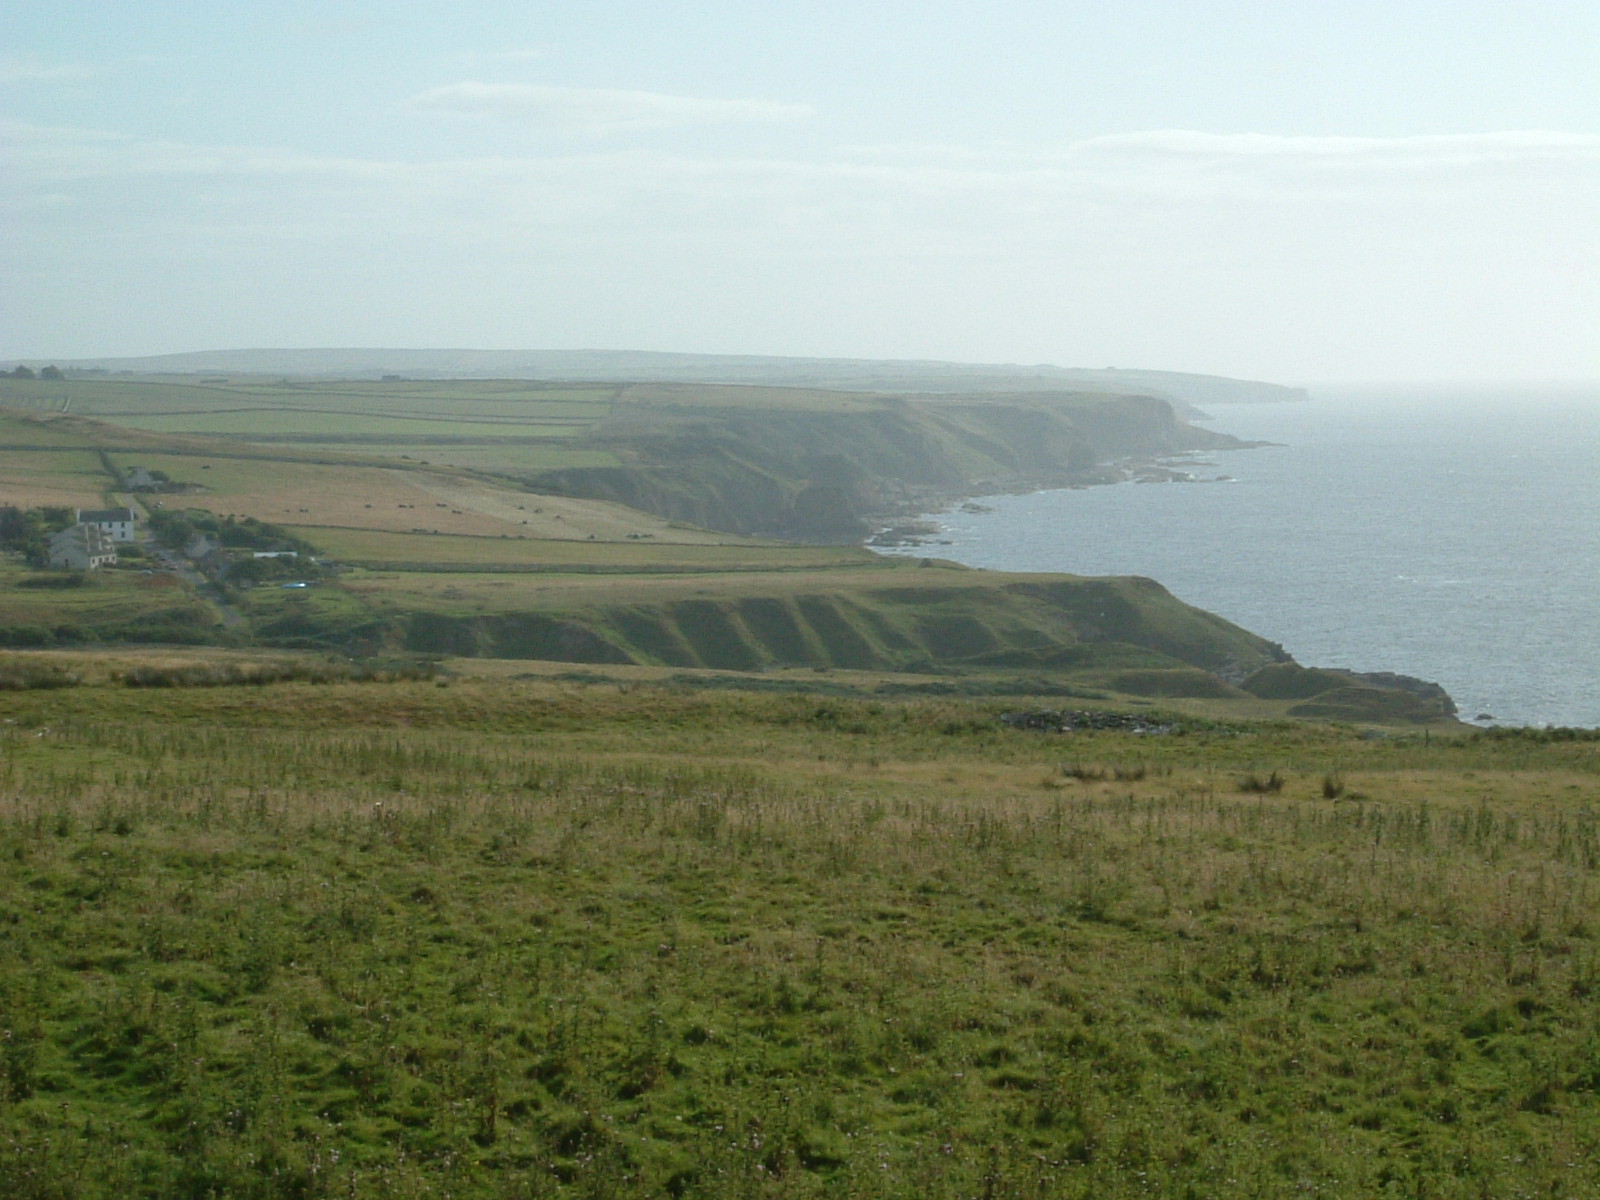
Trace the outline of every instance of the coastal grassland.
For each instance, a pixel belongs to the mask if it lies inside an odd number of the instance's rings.
[[[480,437],[441,439],[375,438],[329,442],[307,439],[298,443],[301,448],[367,453],[446,465],[470,471],[521,477],[552,470],[618,467],[621,461],[610,451],[575,447],[568,441],[549,438]]]
[[[858,413],[879,411],[886,407],[897,407],[902,403],[898,398],[868,391],[844,391],[824,388],[659,382],[621,385],[616,398],[619,411],[629,407],[678,409],[687,408],[799,411],[819,413]]]
[[[220,513],[248,516],[280,525],[339,525],[405,531],[426,521],[428,528],[464,534],[493,535],[513,529],[508,519],[439,500],[429,471],[377,465],[334,464],[261,458],[167,456],[146,454],[115,456],[120,466],[140,465],[166,471],[173,479],[203,487],[202,492],[161,498],[168,508],[198,508]]]
[[[59,411],[107,419],[123,425],[221,417],[233,414],[248,422],[247,414],[276,410],[291,416],[344,415],[354,430],[365,419],[436,418],[484,421],[598,420],[610,411],[618,386],[610,384],[545,384],[535,381],[327,381],[310,379],[278,380],[242,378],[197,381],[191,376],[118,379],[71,379],[63,381],[0,381],[0,403]],[[216,432],[196,425],[195,432]]]
[[[106,492],[113,482],[93,450],[32,449],[12,447],[1,451],[7,460],[0,482],[0,504],[24,508],[49,506],[95,508],[104,505]]]
[[[4,388],[0,385],[0,444],[8,451],[86,448],[94,445],[93,439],[85,435],[78,427],[35,411],[11,407]]]
[[[118,640],[191,642],[215,637],[216,615],[172,577],[109,570],[86,573],[36,571],[7,561],[0,566],[0,645],[32,647]]]
[[[0,1012],[0,1191],[9,1196],[1169,1196],[1582,1195],[1600,1185],[1600,830],[1596,741],[1520,735],[1365,739],[1331,726],[1198,723],[1172,736],[1047,735],[1004,728],[997,703],[745,695],[518,680],[159,690],[96,686],[0,695]],[[1240,781],[1271,771],[1279,792],[1243,792]]]
[[[81,426],[89,419],[105,422],[97,440],[159,451],[164,438],[201,452],[219,439],[293,457],[296,451],[344,455],[364,453],[411,457],[437,463],[460,461],[481,469],[514,472],[615,465],[615,458],[604,451],[576,449],[565,444],[613,414],[617,385],[558,384],[518,381],[370,382],[245,379],[198,381],[191,377],[0,382],[0,403],[39,414],[67,414]]]
[[[442,551],[443,559],[503,561],[503,551],[487,545],[484,538],[513,538],[614,541],[649,539],[663,542],[757,544],[754,540],[690,527],[608,502],[536,495],[491,479],[417,463],[330,462],[256,455],[139,453],[107,455],[120,471],[136,466],[163,471],[173,480],[201,490],[145,499],[172,508],[191,508],[250,517],[291,528],[335,557],[392,561],[430,561],[434,537],[450,538],[454,551]],[[406,540],[386,535],[427,535],[427,540]]]
[[[281,436],[332,442],[335,435],[346,434],[359,438],[399,438],[421,442],[430,437],[483,436],[485,424],[508,425],[519,437],[565,437],[591,423],[579,417],[542,418],[538,420],[490,421],[453,418],[288,410],[273,407],[194,413],[118,417],[121,422],[154,432],[177,432],[237,438],[246,441],[275,441]],[[285,435],[286,411],[293,417],[293,432]]]
[[[692,571],[813,568],[844,565],[876,565],[880,557],[858,547],[818,547],[758,540],[678,526],[623,509],[630,515],[635,537],[604,541],[573,538],[423,536],[372,530],[291,527],[292,531],[313,541],[326,555],[352,565],[381,563],[400,570],[475,568],[483,570],[525,568],[617,570],[679,570]],[[576,530],[587,526],[586,513],[596,521],[610,505],[528,496],[527,507],[571,516]]]
[[[347,571],[307,588],[242,591],[236,601],[266,644],[367,654],[376,652],[662,666],[752,672],[794,667],[923,673],[944,672],[1048,677],[1058,690],[1079,681],[1103,694],[1230,701],[1249,712],[1282,711],[1295,701],[1263,701],[1217,675],[1243,676],[1282,657],[1282,650],[1219,618],[1181,604],[1152,581],[978,572],[937,560],[886,559],[858,550],[737,548],[737,556],[691,564],[702,549],[689,546],[681,560],[642,561],[632,547],[598,547],[589,562],[480,568],[436,563],[431,569]],[[1444,713],[1405,705],[1357,717],[1371,721],[1440,719]]]

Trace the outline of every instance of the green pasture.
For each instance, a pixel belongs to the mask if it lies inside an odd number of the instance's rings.
[[[633,406],[647,409],[654,406],[718,409],[738,409],[822,412],[866,412],[902,402],[869,392],[854,392],[812,388],[777,387],[689,383],[640,383],[621,385],[617,395],[618,407]]]
[[[109,452],[107,457],[121,471],[138,467],[165,472],[174,482],[199,486],[206,491],[192,495],[153,495],[149,498],[174,506],[191,505],[206,506],[206,495],[222,496],[231,492],[256,491],[272,485],[282,474],[285,465],[268,457],[235,457],[227,454],[227,447],[218,447],[219,454],[170,454],[137,450]],[[294,463],[293,468],[300,469],[304,464]]]
[[[607,451],[579,449],[549,438],[487,438],[480,437],[446,442],[397,439],[367,448],[388,457],[405,457],[472,470],[516,477],[553,470],[610,467],[618,466],[620,461],[615,454]],[[345,451],[362,449],[358,443],[347,440],[329,445]]]
[[[138,569],[108,568],[89,573],[35,570],[10,562],[0,562],[0,639],[8,646],[45,646],[110,641],[215,641],[217,621],[215,613],[169,576],[141,574]]]
[[[691,552],[650,562],[632,557],[632,549],[614,559],[592,557],[551,563],[548,570],[491,570],[395,570],[372,568],[340,576],[338,584],[379,603],[408,610],[459,613],[516,613],[601,604],[657,605],[683,600],[734,601],[804,592],[835,593],[889,583],[904,576],[904,568],[845,558],[808,564],[781,557],[700,557],[701,547],[671,547]]]
[[[175,377],[137,379],[71,379],[64,381],[0,381],[0,401],[55,411],[66,401],[70,414],[129,422],[136,418],[181,418],[263,409],[314,415],[318,412],[488,421],[557,419],[591,423],[608,413],[617,391],[616,385],[549,385],[520,381],[450,381],[445,383],[239,380],[210,383]]]
[[[4,466],[0,468],[0,503],[23,508],[53,506],[100,507],[108,490],[115,484],[95,452],[88,450],[31,449],[24,445],[3,450]]]
[[[7,450],[86,446],[93,444],[82,431],[59,423],[38,419],[44,414],[26,413],[20,409],[7,410],[5,406],[12,403],[7,386],[0,382],[0,445]]]
[[[1600,1187],[1600,886],[1600,742],[1525,733],[1370,739],[1331,726],[1196,722],[1169,736],[1035,734],[1002,725],[1003,702],[736,694],[657,686],[441,680],[0,692],[0,1012],[0,1194],[18,1197],[587,1197],[1130,1198],[1583,1196]]]
[[[555,417],[532,419],[465,420],[460,417],[427,417],[280,408],[243,408],[170,415],[118,414],[117,422],[149,431],[238,437],[244,439],[331,439],[337,434],[354,438],[402,438],[421,441],[430,435],[443,438],[484,436],[491,428],[508,436],[561,438],[575,435],[591,423],[580,418]]]
[[[304,527],[292,531],[317,545],[328,557],[351,563],[411,564],[454,568],[473,565],[539,568],[593,567],[612,571],[633,569],[736,570],[806,569],[844,564],[865,565],[878,561],[878,556],[857,547],[822,547],[767,543],[728,535],[726,544],[659,544],[645,539],[608,542],[502,537],[469,537],[396,533],[375,530]]]

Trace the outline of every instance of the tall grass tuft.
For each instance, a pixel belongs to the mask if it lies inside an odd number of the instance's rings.
[[[80,676],[53,664],[44,663],[13,655],[0,656],[0,691],[23,691],[65,688],[77,686],[81,681]]]
[[[1254,772],[1244,775],[1238,782],[1238,790],[1243,793],[1263,795],[1280,793],[1286,781],[1279,771],[1275,770],[1265,778]]]

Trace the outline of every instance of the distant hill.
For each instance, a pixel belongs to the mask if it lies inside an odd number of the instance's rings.
[[[1087,390],[1159,396],[1185,406],[1306,400],[1305,389],[1215,376],[1151,370],[1070,368],[1051,365],[982,364],[918,360],[888,360],[682,354],[639,351],[585,350],[351,349],[223,350],[128,358],[78,360],[63,365],[78,371],[136,372],[142,374],[252,374],[338,378],[372,378],[395,374],[418,379],[469,378],[724,383],[909,393],[952,393]]]

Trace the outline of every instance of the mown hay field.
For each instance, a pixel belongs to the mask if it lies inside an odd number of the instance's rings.
[[[662,523],[655,527],[642,526],[650,517],[624,510],[631,515],[634,537],[612,525],[607,539],[533,537],[485,539],[442,535],[424,537],[384,531],[290,526],[292,531],[313,541],[330,556],[351,563],[415,564],[422,567],[518,566],[559,568],[591,566],[610,570],[679,568],[689,570],[814,568],[833,565],[870,565],[882,561],[870,552],[852,547],[816,547],[763,541]],[[521,502],[547,523],[554,513],[572,521],[573,532],[601,523],[607,514],[603,503],[528,495]]]
[[[7,1023],[0,1080],[0,1191],[7,1195],[492,1196],[1582,1196],[1600,1186],[1600,847],[1595,740],[1533,734],[1364,738],[1336,727],[1192,723],[1174,736],[1044,735],[1004,728],[997,704],[714,694],[653,687],[447,680],[441,682],[147,689],[106,686],[0,694],[1,997]],[[1279,791],[1243,790],[1271,771]]]
[[[336,556],[394,561],[504,560],[498,550],[470,539],[507,538],[614,541],[636,539],[695,544],[752,541],[675,524],[614,503],[538,495],[476,477],[417,465],[373,465],[287,460],[263,456],[121,453],[110,456],[121,470],[137,466],[163,471],[176,482],[199,486],[199,491],[149,498],[173,509],[190,508],[244,516],[291,528]],[[390,535],[427,534],[428,541],[404,541],[391,537],[365,538],[360,530]],[[438,551],[434,537],[448,538],[453,549]]]
[[[89,450],[41,450],[10,448],[0,452],[4,457],[4,468],[0,472],[0,504],[25,508],[35,507],[98,508],[105,504],[106,491],[114,482],[104,469],[96,453]]]

